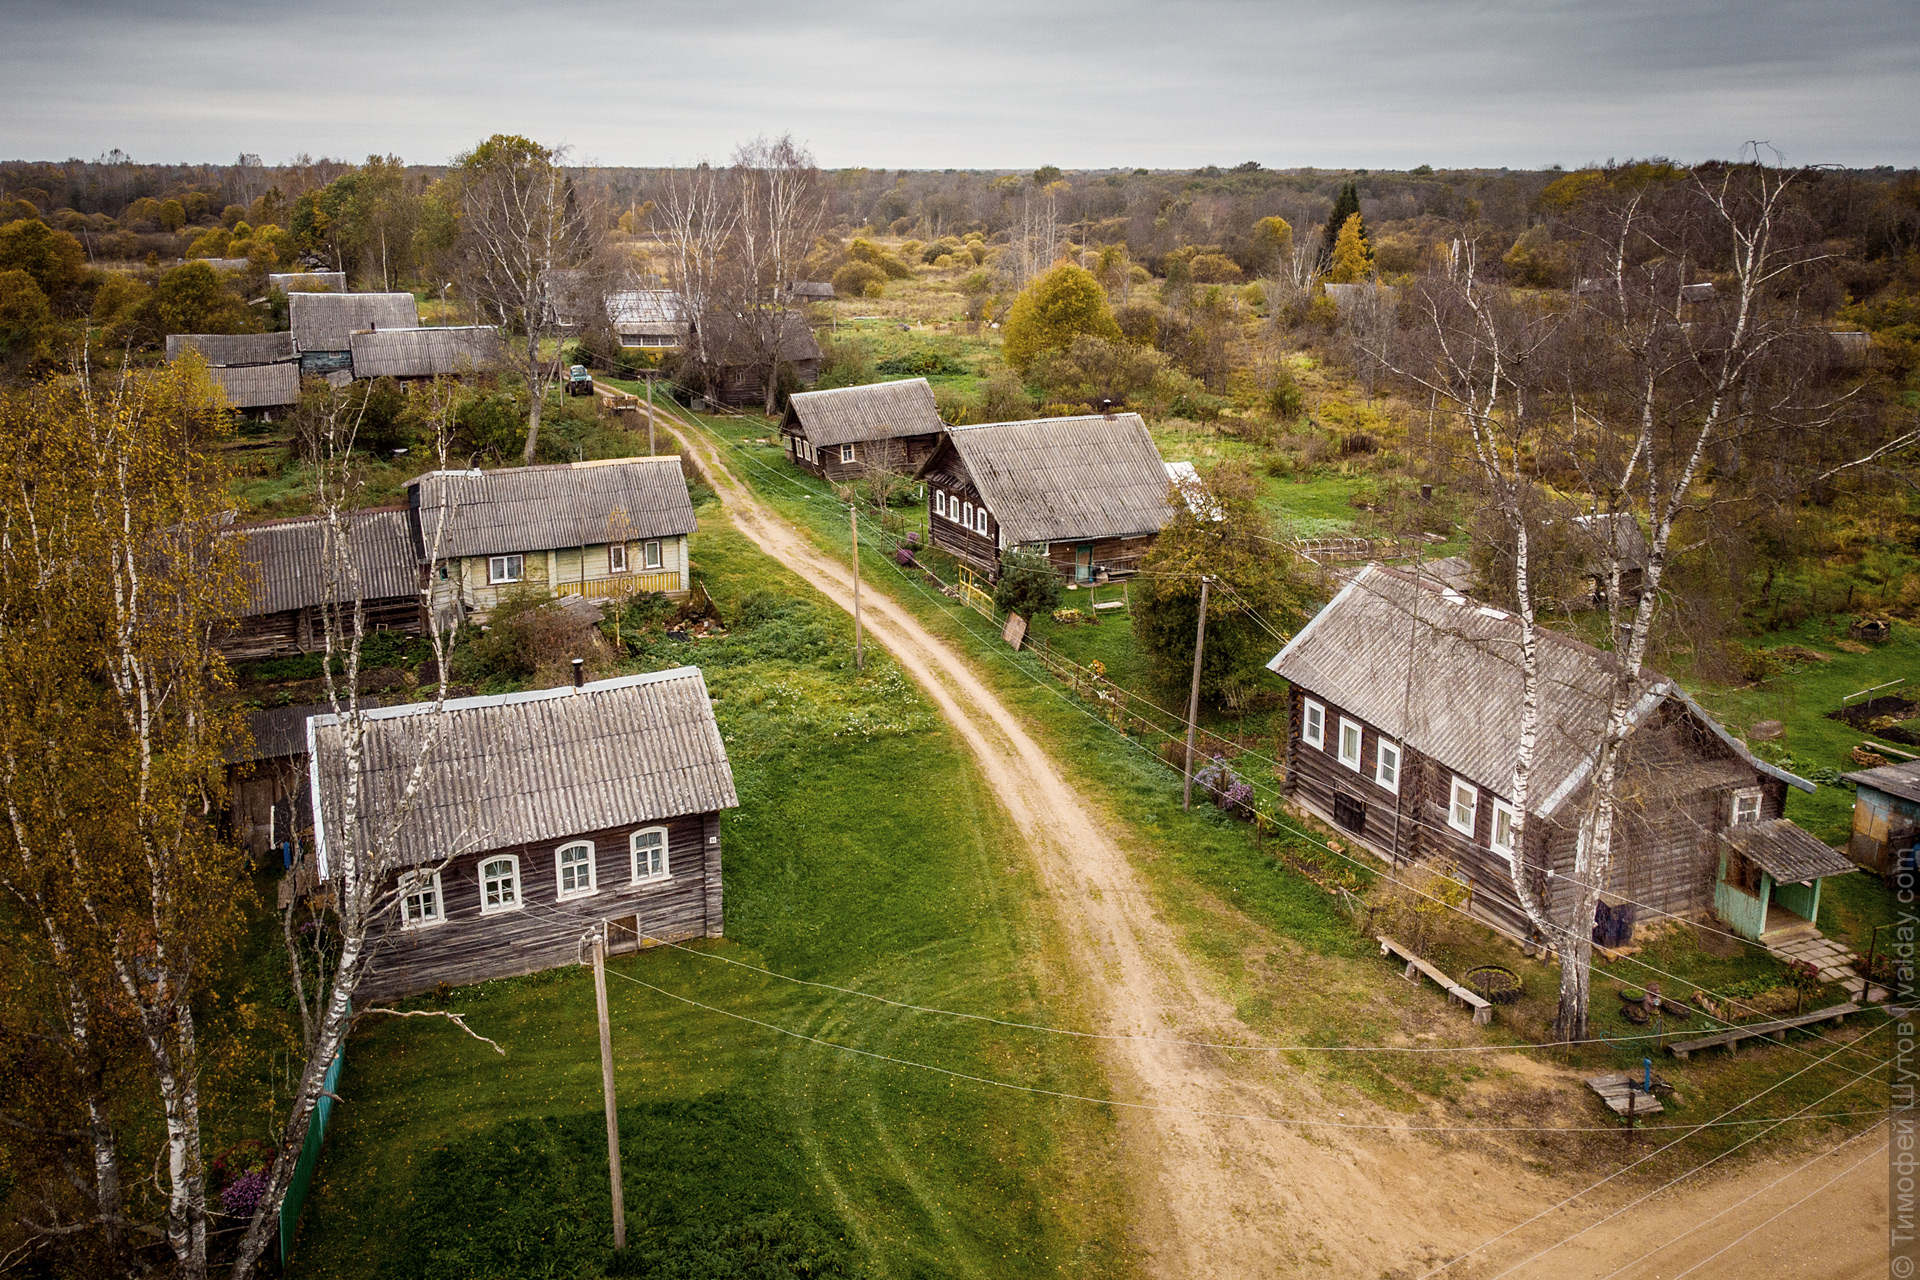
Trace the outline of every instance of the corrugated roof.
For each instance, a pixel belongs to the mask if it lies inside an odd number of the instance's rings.
[[[249,712],[248,721],[251,743],[251,750],[229,752],[226,758],[231,765],[263,760],[305,757],[308,749],[306,722],[312,716],[333,714],[331,704],[320,703],[271,708]],[[362,694],[362,706],[376,708],[384,705],[384,699],[377,695]]]
[[[416,703],[370,712],[360,765],[361,837],[382,836],[404,866],[433,862],[465,852],[528,844],[738,806],[732,774],[700,669],[684,668],[550,690],[449,701],[426,760],[424,777],[410,808],[400,801],[425,736],[435,728],[431,704]],[[310,770],[321,875],[328,875],[328,840],[344,826],[341,729],[329,714],[309,722],[314,749]]]
[[[207,257],[190,261],[203,263],[218,271],[238,272],[247,270],[251,264],[250,259],[243,257]]]
[[[1172,516],[1171,484],[1162,459],[1138,413],[1066,417],[950,428],[947,439],[973,484],[1004,531],[1009,545],[1157,533]],[[944,450],[936,450],[927,467],[932,467]]]
[[[280,407],[295,404],[299,399],[300,377],[298,363],[283,363],[234,367],[214,366],[207,369],[211,379],[220,386],[228,401],[234,408],[245,409]]]
[[[1791,883],[1854,871],[1855,867],[1849,859],[1813,837],[1787,819],[1737,824],[1726,829],[1721,836],[1727,844],[1773,876],[1776,881]]]
[[[1404,741],[1465,779],[1505,795],[1510,787],[1519,742],[1523,692],[1519,618],[1443,588],[1424,575],[1418,587],[1410,574],[1369,564],[1267,664],[1277,674]],[[1539,629],[1540,711],[1531,789],[1535,814],[1550,815],[1583,784],[1595,756],[1612,694],[1614,657],[1558,632]],[[1677,702],[1752,768],[1810,790],[1812,785],[1758,761],[1670,681],[1649,671],[1635,685],[1634,722],[1640,723],[1668,698]]]
[[[172,334],[166,338],[166,358],[170,361],[176,360],[189,349],[196,350],[213,366],[245,366],[277,363],[294,359],[296,354],[292,332],[253,334]]]
[[[352,370],[356,378],[395,377],[427,377],[464,374],[498,364],[504,352],[497,330],[490,326],[462,326],[354,332],[351,336]]]
[[[813,445],[821,448],[873,440],[935,434],[944,430],[930,386],[924,377],[852,387],[795,393],[790,398],[784,430],[797,425]]]
[[[1920,802],[1920,760],[1886,765],[1845,774],[1843,778],[1860,786],[1865,786],[1908,800]]]
[[[697,525],[678,456],[665,456],[481,471],[428,473],[409,483],[409,503],[419,508],[421,544],[445,557],[530,552],[691,533]],[[451,508],[451,517],[441,530],[442,508]]]
[[[1644,569],[1649,556],[1649,545],[1639,520],[1630,511],[1574,517],[1572,522],[1585,553],[1584,572],[1605,575],[1611,561],[1617,558],[1623,569]]]
[[[236,527],[246,540],[241,556],[245,572],[249,575],[250,598],[242,616],[271,614],[350,598],[344,583],[328,591],[322,561],[324,532],[321,516],[310,516]],[[367,600],[417,595],[420,589],[419,565],[408,511],[403,508],[378,508],[351,512],[347,537],[360,575],[360,596]]]
[[[417,300],[411,293],[295,293],[288,294],[290,325],[298,352],[338,352],[350,350],[352,333],[363,330],[418,328]]]
[[[344,293],[346,289],[346,277],[344,272],[301,272],[297,273],[270,273],[267,277],[269,288],[278,288],[285,292],[327,292]]]
[[[703,316],[698,326],[710,359],[714,364],[725,367],[750,363],[759,358],[759,341],[757,335],[744,318],[731,312],[715,309]],[[821,359],[821,351],[804,315],[788,309],[780,314],[778,359],[794,363]]]
[[[670,290],[623,290],[607,294],[606,305],[609,318],[617,331],[640,331],[652,333],[682,333],[686,328],[679,297]]]

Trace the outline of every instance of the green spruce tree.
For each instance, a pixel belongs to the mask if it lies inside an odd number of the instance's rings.
[[[1356,185],[1349,179],[1342,187],[1327,221],[1324,232],[1324,245],[1330,255],[1336,246],[1339,235],[1348,218],[1360,214],[1360,208]]]

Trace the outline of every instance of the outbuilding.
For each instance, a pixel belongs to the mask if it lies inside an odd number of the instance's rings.
[[[304,374],[323,375],[352,368],[352,337],[356,332],[397,329],[419,328],[417,301],[412,293],[321,293],[293,292],[287,296],[291,334]]]
[[[458,326],[450,327],[369,330],[350,334],[351,369],[355,379],[387,377],[403,380],[466,375],[498,367],[504,353],[497,329],[491,326]]]
[[[314,652],[325,648],[324,607],[353,601],[353,587],[327,572],[323,516],[308,516],[240,526],[233,531],[244,540],[240,559],[250,594],[237,625],[217,645],[227,659],[239,661]],[[347,540],[357,572],[367,629],[421,634],[423,579],[409,512],[401,506],[354,511],[348,516]]]
[[[1902,855],[1910,856],[1920,838],[1920,761],[1909,761],[1853,772],[1843,776],[1856,787],[1848,855],[1855,864],[1886,877],[1896,872]]]
[[[858,386],[796,393],[790,397],[781,429],[791,460],[802,469],[838,482],[853,479],[876,467],[908,475],[917,471],[935,449],[946,426],[940,418],[931,387],[923,377]]]
[[[722,936],[721,812],[739,805],[729,762],[700,670],[686,667],[562,688],[450,700],[437,724],[430,702],[367,711],[356,779],[361,853],[376,830],[391,860],[363,998],[391,998],[434,988],[519,975],[578,962],[582,935],[604,929],[614,951],[631,950],[648,941]],[[314,868],[322,888],[338,873],[349,777],[339,719],[327,714],[309,720]],[[412,798],[406,796],[427,735],[433,735]]]

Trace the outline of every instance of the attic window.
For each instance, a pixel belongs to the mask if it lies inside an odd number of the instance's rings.
[[[1360,772],[1363,734],[1362,726],[1358,722],[1342,717],[1340,724],[1338,747],[1338,758],[1340,763],[1356,772]]]
[[[1325,710],[1322,704],[1309,699],[1303,699],[1301,735],[1304,744],[1324,750],[1325,742]]]
[[[1759,788],[1752,788],[1735,791],[1732,800],[1731,826],[1760,822],[1761,812],[1762,794]]]

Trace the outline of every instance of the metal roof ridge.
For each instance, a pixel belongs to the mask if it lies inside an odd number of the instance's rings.
[[[600,693],[691,677],[699,680],[704,691],[704,673],[696,666],[683,666],[658,672],[644,673],[591,682],[578,688],[570,684],[546,689],[516,691],[502,694],[480,695],[448,700],[442,705],[449,711],[511,705],[576,696],[589,693]],[[433,702],[416,702],[383,707],[362,708],[361,714],[368,720],[398,719],[432,712],[436,706]],[[310,728],[334,727],[340,723],[338,714],[328,713],[309,718]]]

